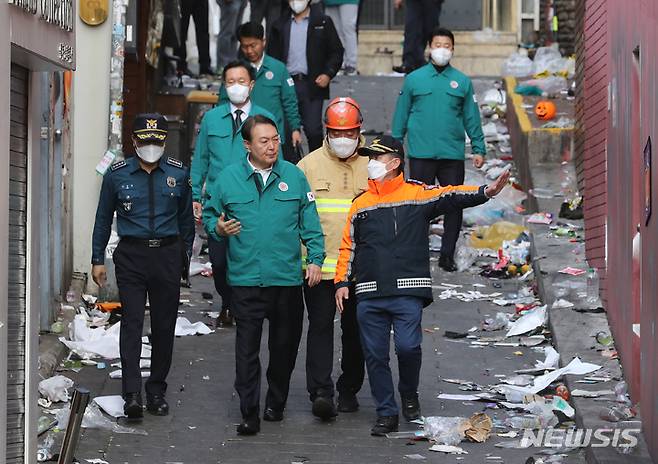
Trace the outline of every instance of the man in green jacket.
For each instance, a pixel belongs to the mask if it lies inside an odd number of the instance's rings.
[[[287,70],[285,64],[265,54],[266,43],[263,26],[259,23],[248,22],[241,25],[237,32],[241,51],[244,56],[254,68],[256,72],[255,84],[250,96],[253,103],[271,112],[275,119],[277,126],[281,131],[287,125],[292,131],[292,145],[301,144],[302,140],[300,129],[301,122],[294,82]],[[225,85],[221,85],[219,98],[221,102],[228,101]]]
[[[218,106],[207,112],[202,120],[191,165],[191,177],[194,215],[197,220],[201,220],[204,183],[207,192],[212,192],[221,172],[229,166],[237,162],[242,162],[247,155],[240,130],[247,117],[258,114],[274,119],[270,112],[252,102],[250,96],[255,84],[255,71],[251,65],[241,60],[227,64],[223,71],[223,81],[226,85],[229,101]],[[209,255],[212,263],[214,284],[222,300],[221,312],[218,321],[221,326],[232,326],[232,317],[229,311],[231,299],[230,287],[226,284],[226,250],[224,244],[209,237],[208,242]]]
[[[275,123],[268,117],[257,115],[248,119],[241,130],[248,153],[242,160],[223,171],[209,193],[209,199],[203,212],[203,224],[209,236],[227,243],[228,282],[232,289],[232,310],[237,324],[236,341],[236,373],[235,388],[238,393],[243,421],[236,429],[239,435],[251,435],[260,432],[260,391],[261,369],[259,358],[263,319],[269,319],[269,365],[267,371],[268,388],[263,419],[267,421],[281,421],[288,396],[290,377],[294,368],[303,325],[302,271],[301,244],[307,247],[307,263],[306,278],[311,288],[319,283],[322,276],[321,267],[325,257],[324,240],[313,192],[301,169],[279,158],[280,139]]]
[[[465,131],[471,140],[474,167],[479,168],[483,165],[486,148],[478,106],[471,80],[449,64],[454,50],[454,37],[451,31],[441,28],[435,28],[429,41],[431,60],[428,64],[407,75],[397,102],[392,125],[392,136],[402,142],[407,135],[410,178],[432,185],[437,181],[442,186],[463,184],[465,172]],[[444,231],[439,266],[449,272],[455,272],[454,253],[462,222],[462,211],[444,215]]]

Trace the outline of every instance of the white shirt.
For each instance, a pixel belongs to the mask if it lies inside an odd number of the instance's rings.
[[[249,101],[247,101],[245,105],[241,108],[236,107],[233,103],[230,103],[230,111],[233,119],[235,120],[235,116],[236,116],[235,112],[238,110],[242,111],[241,118],[241,123],[244,122],[249,115],[251,108],[252,104],[250,99]]]
[[[261,58],[258,62],[254,63],[252,63],[252,65],[258,73],[263,63],[265,54],[263,53],[262,57]]]
[[[260,169],[255,167],[251,162],[249,158],[249,155],[247,155],[247,160],[250,166],[254,171],[256,173],[261,175],[263,181],[263,185],[265,185],[272,171],[273,167],[272,167],[265,169]]]

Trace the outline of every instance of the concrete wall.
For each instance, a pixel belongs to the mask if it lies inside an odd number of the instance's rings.
[[[73,125],[72,129],[73,147],[72,203],[73,221],[73,271],[90,273],[91,264],[91,239],[99,191],[102,178],[95,172],[95,168],[106,150],[108,141],[110,56],[111,52],[111,12],[108,19],[103,25],[94,27],[88,26],[77,18],[77,68],[73,78]]]

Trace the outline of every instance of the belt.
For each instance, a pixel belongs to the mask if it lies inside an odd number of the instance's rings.
[[[179,241],[179,236],[171,236],[162,238],[148,239],[127,236],[125,237],[121,237],[121,242],[145,246],[149,248],[157,248],[165,246],[170,245]]]
[[[302,73],[298,74],[291,75],[291,77],[293,80],[294,81],[303,81],[307,79],[307,75],[305,74],[300,74]]]

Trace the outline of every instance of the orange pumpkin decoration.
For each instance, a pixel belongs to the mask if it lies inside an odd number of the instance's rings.
[[[556,107],[554,103],[550,101],[546,100],[541,100],[543,101],[539,101],[535,107],[535,114],[539,120],[549,120],[553,119],[556,115]]]

